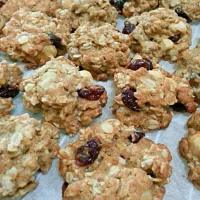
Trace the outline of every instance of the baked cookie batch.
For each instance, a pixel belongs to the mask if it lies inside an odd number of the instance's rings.
[[[21,197],[38,186],[34,178],[38,171],[45,173],[49,170],[53,158],[59,157],[59,169],[64,181],[62,189],[62,200],[162,200],[165,193],[165,185],[169,183],[172,170],[170,163],[172,157],[166,145],[154,143],[151,139],[146,139],[144,131],[163,129],[168,127],[173,117],[173,110],[179,112],[187,112],[192,114],[188,121],[188,135],[181,139],[179,146],[180,155],[187,161],[189,169],[188,177],[197,189],[200,189],[200,113],[197,109],[200,102],[200,44],[190,50],[192,33],[190,22],[200,20],[200,0],[194,0],[88,0],[0,0],[0,49],[10,60],[23,62],[25,70],[36,69],[28,76],[23,77],[23,69],[16,64],[5,60],[0,60],[0,199]],[[101,115],[109,97],[105,88],[94,81],[106,81],[113,78],[115,94],[111,111],[117,119],[110,119],[91,125],[93,121]],[[21,101],[26,109],[34,113],[43,113],[41,122],[29,117],[28,113],[18,116],[11,115],[14,108],[13,99],[21,92]],[[63,129],[68,134],[80,133],[76,141],[68,144],[63,148],[59,148],[58,142],[59,136],[59,129]],[[173,74],[168,73],[158,63],[162,60],[176,62],[177,66]],[[116,27],[118,13],[126,17],[121,33]]]

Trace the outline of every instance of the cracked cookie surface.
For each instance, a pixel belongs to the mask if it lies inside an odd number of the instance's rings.
[[[61,56],[48,62],[34,73],[33,75],[24,79],[20,85],[20,89],[24,92],[23,97],[24,104],[25,108],[34,112],[43,112],[43,121],[51,122],[56,126],[60,128],[64,128],[67,133],[75,133],[80,129],[80,124],[83,126],[87,126],[92,120],[100,115],[102,111],[102,107],[106,104],[107,100],[107,94],[105,90],[102,86],[96,85],[93,84],[93,79],[90,73],[85,70],[81,71],[70,61],[66,58]]]
[[[191,50],[184,51],[180,56],[178,60],[178,67],[174,73],[177,76],[184,78],[188,80],[190,84],[193,89],[194,94],[198,103],[200,102],[200,43],[197,47]]]
[[[6,116],[0,118],[0,157],[1,161],[0,166],[1,166],[0,175],[0,198],[7,197],[19,197],[24,195],[28,192],[32,190],[37,187],[37,183],[34,181],[36,172],[39,170],[44,173],[47,172],[51,165],[52,159],[56,157],[56,152],[59,148],[57,141],[59,137],[58,131],[55,127],[48,123],[42,123],[41,127],[38,127],[38,122],[34,119],[29,117],[28,114],[24,114],[20,116]]]
[[[60,160],[60,164],[59,166],[61,174],[66,182],[64,187],[63,196],[63,200],[68,199],[130,199],[134,199],[138,200],[143,199],[157,199],[161,200],[165,192],[164,185],[168,183],[171,175],[171,169],[170,165],[171,157],[170,153],[166,146],[161,144],[156,144],[149,139],[143,138],[144,134],[135,131],[134,127],[128,127],[124,125],[119,121],[115,119],[109,119],[103,122],[98,123],[80,131],[80,137],[74,142],[69,144],[64,148],[60,149],[58,156]],[[87,195],[81,195],[84,191]]]
[[[105,24],[103,23],[108,23],[114,25],[112,26],[116,26],[117,20],[117,14],[118,14],[116,10],[113,6],[110,5],[109,0],[64,0],[62,4],[62,8],[59,12],[63,12],[63,17],[65,20],[68,16],[70,12],[71,16],[71,22],[72,28],[76,30],[80,25],[88,22],[91,24],[95,24],[99,26]]]
[[[91,25],[88,23],[79,27],[75,32],[76,33],[71,34],[70,42],[68,45],[68,50],[69,58],[77,65],[81,66],[85,69],[91,72],[91,73],[95,79],[105,81],[107,80],[109,76],[113,76],[115,69],[119,67],[125,67],[131,62],[129,57],[130,53],[129,44],[130,46],[130,40],[129,36],[121,33],[114,27],[110,24],[106,24],[99,27]]]
[[[192,89],[187,80],[171,75],[162,69],[156,68],[148,69],[143,66],[135,70],[131,64],[132,69],[125,69],[121,68],[117,69],[115,74],[114,79],[116,90],[115,102],[113,107],[113,111],[117,118],[125,124],[128,125],[133,125],[139,127],[144,130],[150,130],[155,129],[166,128],[171,121],[172,117],[172,113],[169,109],[169,107],[174,105],[176,107],[176,103],[180,103],[184,107],[186,111],[192,113],[197,109],[197,105],[194,101],[194,97]],[[135,61],[137,61],[139,57],[135,57]]]
[[[22,69],[16,64],[10,64],[10,65],[5,61],[0,61],[0,116],[3,116],[11,113],[12,107],[13,109],[12,98],[14,98],[19,92],[19,85],[22,80]]]
[[[12,15],[11,19],[6,25],[3,29],[4,36],[0,40],[0,49],[8,54],[12,58],[18,60],[24,61],[27,68],[33,68],[43,64],[47,61],[56,56],[66,51],[66,47],[71,28],[68,22],[63,23],[62,20],[56,18],[52,18],[41,12],[34,12],[21,9]]]
[[[188,177],[195,187],[200,190],[200,119],[200,111],[197,111],[189,118],[188,123],[188,135],[180,141],[179,146],[179,151],[181,156],[187,161],[189,169]]]
[[[192,20],[200,20],[200,0],[164,0],[162,1],[165,7],[176,10],[178,10],[176,11],[190,22]]]
[[[172,10],[163,8],[158,9],[154,10],[147,13],[144,13],[139,16],[132,17],[126,20],[124,29],[126,30],[131,24],[132,28],[129,35],[132,39],[132,43],[131,47],[135,53],[138,53],[151,59],[153,59],[158,62],[162,59],[170,61],[176,61],[179,54],[185,50],[189,49],[191,42],[191,29],[184,19],[180,17]],[[165,23],[162,22],[165,21]]]
[[[53,16],[55,13],[56,9],[58,9],[61,5],[61,1],[59,0],[41,0],[43,1],[37,0],[11,0],[3,1],[1,0],[0,3],[0,33],[1,31],[7,21],[11,18],[13,13],[22,8],[23,8],[34,11],[40,11],[47,14],[48,15]]]

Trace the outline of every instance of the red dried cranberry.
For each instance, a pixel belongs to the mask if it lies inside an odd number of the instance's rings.
[[[1,87],[0,90],[0,97],[4,98],[8,98],[12,97],[13,99],[17,94],[18,96],[19,90],[19,89],[15,87],[7,85],[8,86]]]
[[[70,183],[64,182],[62,186],[62,197],[64,197],[64,193],[69,184]]]
[[[133,143],[137,143],[146,135],[144,133],[140,132],[134,132],[133,134],[128,137],[128,139],[131,140],[129,141]]]
[[[129,34],[135,30],[136,26],[135,25],[130,23],[126,23],[123,29],[122,33],[125,34]]]
[[[186,109],[185,105],[181,104],[183,103],[178,102],[176,103],[175,104],[170,106],[174,111],[181,112],[186,111]]]
[[[130,69],[134,71],[137,71],[139,68],[143,67],[147,69],[148,70],[152,70],[153,68],[152,62],[148,59],[146,58],[142,59],[138,59],[133,61],[129,66]]]
[[[122,100],[125,106],[126,106],[130,109],[134,111],[138,111],[137,112],[141,111],[141,108],[137,105],[136,100],[137,100],[134,96],[134,92],[137,90],[133,90],[128,88],[124,88],[122,91]]]
[[[0,1],[0,9],[5,3],[1,1]]]
[[[116,9],[121,11],[122,10],[124,5],[126,1],[127,0],[110,0],[110,4],[114,6]]]
[[[59,49],[63,49],[61,48],[63,47],[61,43],[62,39],[59,37],[53,34],[49,34],[49,38],[54,46]]]
[[[175,8],[175,13],[176,11],[177,15],[187,20],[187,23],[191,23],[192,21],[186,13],[180,8]]]
[[[76,162],[77,165],[82,166],[86,166],[91,164],[95,161],[98,156],[99,153],[101,149],[101,147],[98,140],[96,139],[92,139],[88,140],[86,144],[78,148],[76,154],[75,158]]]
[[[92,87],[84,88],[78,91],[78,93],[79,97],[84,98],[88,100],[99,100],[100,98],[103,94],[105,90],[105,88],[101,86],[90,86]]]
[[[181,37],[180,34],[176,35],[169,37],[169,39],[175,43],[178,42],[178,41],[180,38]]]

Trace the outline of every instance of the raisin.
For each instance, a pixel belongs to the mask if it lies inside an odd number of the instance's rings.
[[[0,1],[0,9],[5,3],[1,1]]]
[[[53,34],[49,34],[49,37],[52,43],[56,48],[60,49],[64,48],[63,47],[61,43],[62,39],[59,37]]]
[[[129,66],[130,69],[135,71],[142,67],[146,68],[148,70],[152,70],[153,68],[152,62],[148,59],[146,58],[142,59],[138,59],[133,61]]]
[[[178,102],[176,103],[175,104],[170,106],[173,110],[179,112],[186,111],[186,109],[185,105],[181,104],[183,103]]]
[[[101,86],[91,86],[87,88],[84,88],[78,91],[78,93],[79,97],[84,98],[88,100],[99,100],[101,96],[102,96],[105,91],[105,88]]]
[[[185,19],[186,19],[187,23],[193,22],[192,21],[186,13],[180,8],[175,8],[175,13],[176,11],[177,15]]]
[[[86,166],[91,164],[95,161],[98,156],[99,153],[101,149],[101,147],[98,140],[96,139],[92,139],[88,140],[86,144],[78,148],[76,154],[75,158],[76,162],[77,165],[82,166]]]
[[[136,26],[134,24],[129,23],[125,24],[125,25],[122,32],[124,34],[129,34],[135,30]]]
[[[128,139],[131,140],[129,141],[133,143],[137,143],[146,135],[144,133],[140,132],[134,132],[133,134],[128,137]]]
[[[110,4],[114,6],[116,9],[121,11],[122,10],[124,5],[126,1],[127,0],[110,0]]]
[[[81,71],[85,69],[81,66],[79,66],[79,71]]]
[[[19,89],[15,87],[7,85],[8,86],[1,87],[0,90],[0,97],[4,98],[8,98],[12,97],[13,99],[17,94],[18,96],[19,90]]]
[[[137,112],[141,111],[141,108],[137,105],[136,100],[137,100],[134,96],[134,92],[137,90],[133,90],[128,88],[124,88],[122,91],[122,100],[125,106],[134,111],[138,111]]]
[[[175,43],[178,42],[178,41],[180,38],[181,37],[179,33],[179,35],[175,35],[168,38]]]
[[[70,183],[64,182],[62,186],[62,197],[64,197],[64,193],[69,184]]]

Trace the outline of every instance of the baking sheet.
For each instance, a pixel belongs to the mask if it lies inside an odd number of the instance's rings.
[[[178,113],[174,112],[174,116],[171,123],[167,129],[149,132],[146,137],[147,137],[153,140],[157,143],[162,143],[168,146],[171,152],[173,158],[171,164],[173,171],[170,183],[166,187],[166,193],[163,200],[200,200],[200,193],[187,179],[188,168],[185,162],[179,155],[177,147],[179,142],[181,138],[187,134],[187,129],[186,124],[188,119],[190,115],[186,113]],[[55,159],[52,164],[52,166],[49,171],[46,175],[39,173],[36,176],[36,180],[38,183],[38,187],[33,191],[29,193],[24,197],[17,200],[62,200],[62,190],[61,190],[63,182],[58,170],[58,159]],[[114,89],[113,91],[114,85],[112,79],[106,82],[99,82],[97,83],[105,87],[108,93],[108,101],[107,105],[103,109],[103,115],[93,122],[98,122],[104,120],[108,118],[114,118],[110,107],[113,105]],[[30,116],[35,118],[39,120],[41,119],[41,114],[36,114],[29,112],[23,108],[22,101],[22,93],[14,99],[15,108],[12,114],[15,115],[19,115],[28,112]],[[192,31],[193,35],[192,40],[192,44],[191,48],[194,48],[200,38],[200,23],[192,23]],[[63,147],[69,142],[73,141],[77,136],[77,135],[72,138],[62,133],[59,142],[59,146]],[[173,72],[176,66],[173,64],[167,62],[161,61],[160,64],[169,72]],[[124,18],[119,17],[117,27],[122,31]],[[24,74],[25,75],[31,74],[35,70],[26,70]],[[0,53],[0,59],[5,58],[3,54]]]

